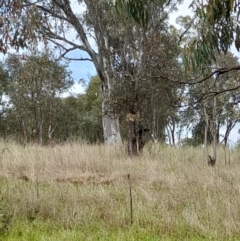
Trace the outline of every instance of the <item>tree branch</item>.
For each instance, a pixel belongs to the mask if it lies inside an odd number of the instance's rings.
[[[82,61],[88,61],[92,62],[92,59],[88,58],[74,58],[66,57],[66,54],[72,51],[79,49],[79,46],[75,46],[71,48],[67,48],[65,47],[61,44],[53,40],[54,39],[47,38],[47,40],[58,46],[64,50],[64,53],[61,53],[59,57],[56,59],[59,60],[62,58],[66,59],[67,60]]]
[[[99,63],[98,62],[97,58],[97,54],[93,49],[90,44],[87,38],[86,34],[82,25],[78,18],[74,13],[70,5],[70,1],[68,0],[64,0],[64,4],[60,3],[59,0],[54,0],[54,1],[65,14],[67,17],[67,21],[72,24],[79,36],[82,42],[84,47],[84,51],[86,51],[92,59],[95,64]]]
[[[187,85],[189,86],[198,84],[202,83],[207,80],[214,76],[216,76],[216,78],[222,75],[232,71],[239,71],[240,69],[240,65],[238,65],[233,67],[227,68],[222,68],[216,69],[211,73],[207,76],[203,78],[200,79],[200,76],[202,76],[202,73],[198,75],[199,76],[193,79],[194,78],[192,78],[186,81],[175,80],[167,76],[161,75],[151,76],[148,78],[141,79],[143,80],[147,80],[153,78],[157,78],[164,79],[171,82],[175,84],[180,84]],[[197,79],[196,81],[192,81],[195,79]]]
[[[52,17],[55,17],[63,20],[67,22],[68,22],[68,19],[61,15],[54,13],[50,10],[42,6],[38,5],[37,6],[38,8],[44,12],[51,14]]]
[[[67,43],[72,46],[76,49],[79,49],[84,51],[87,52],[87,50],[84,45],[78,45],[75,43],[69,40],[64,37],[58,35],[54,33],[50,30],[48,28],[49,33],[49,37],[47,37],[47,39],[55,44],[59,45],[66,50],[66,48],[62,45],[59,43],[55,41],[54,42],[54,38],[56,40],[60,40],[66,43]]]
[[[63,58],[70,61],[88,61],[92,62],[92,59],[88,58],[82,58],[84,57],[76,58],[72,58],[66,57],[64,56]]]
[[[178,44],[179,45],[182,40],[182,39],[184,36],[188,31],[191,27],[193,22],[194,22],[195,18],[193,19],[192,19],[190,23],[189,24],[189,25],[185,30],[179,37]]]

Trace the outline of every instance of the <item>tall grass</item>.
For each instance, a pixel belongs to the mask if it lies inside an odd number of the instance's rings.
[[[124,148],[99,146],[92,146],[76,143],[51,147],[28,146],[24,147],[11,143],[0,142],[0,227],[1,235],[7,240],[211,240],[240,240],[240,212],[239,208],[240,196],[240,152],[237,150],[225,152],[222,148],[218,148],[218,157],[215,169],[209,166],[204,161],[204,151],[200,148],[182,148],[178,149],[165,146],[154,146],[148,145],[142,156],[131,158],[126,156]],[[130,175],[130,184],[132,189],[133,213],[133,226],[131,223],[129,185],[128,175]]]

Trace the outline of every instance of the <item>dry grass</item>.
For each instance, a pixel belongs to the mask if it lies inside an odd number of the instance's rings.
[[[202,148],[184,148],[176,149],[165,146],[148,146],[142,156],[131,159],[125,155],[124,149],[111,147],[82,145],[77,143],[60,146],[48,147],[28,146],[24,148],[15,144],[1,142],[0,147],[0,179],[2,204],[5,207],[0,209],[8,215],[13,215],[14,220],[22,219],[32,223],[34,220],[49,221],[53,226],[65,229],[77,229],[94,230],[94,227],[116,230],[126,230],[130,226],[128,173],[130,175],[133,194],[133,226],[138,230],[146,230],[157,237],[182,237],[182,239],[197,237],[208,240],[211,238],[224,240],[232,238],[240,239],[240,213],[239,209],[240,195],[240,177],[239,173],[240,161],[240,152],[236,150],[227,153],[227,165],[225,165],[225,151],[219,147],[217,164],[215,168],[208,167],[204,160]]]

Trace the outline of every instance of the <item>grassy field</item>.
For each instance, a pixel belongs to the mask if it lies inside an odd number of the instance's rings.
[[[240,151],[236,150],[226,152],[219,147],[216,168],[209,167],[204,161],[204,149],[190,148],[172,148],[165,146],[147,146],[143,155],[132,159],[126,156],[124,149],[111,147],[82,145],[77,143],[51,147],[26,146],[25,148],[16,144],[0,142],[0,240],[14,241],[65,240],[117,240],[121,241],[130,240],[162,240],[166,241],[179,240],[240,240]],[[132,199],[132,212],[129,204]]]

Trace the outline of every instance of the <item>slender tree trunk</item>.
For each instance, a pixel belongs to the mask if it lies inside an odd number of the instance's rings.
[[[216,122],[216,130],[217,144],[221,143],[220,142],[220,124],[219,120],[218,123],[216,119],[217,124]],[[216,118],[217,120],[217,117]]]
[[[152,130],[152,134],[153,142],[156,143],[158,142],[157,137],[157,121],[156,114],[156,110],[155,106],[152,107],[153,115]]]
[[[175,134],[174,136],[175,132],[175,124],[173,120],[172,126],[173,127],[169,129],[171,130],[172,142],[173,146],[177,145],[176,144],[175,139]]]
[[[27,144],[28,140],[28,138],[26,126],[26,120],[25,122],[26,118],[25,115],[22,114],[26,111],[21,109],[21,105],[19,104],[17,107],[17,111],[19,108],[19,113],[18,111],[17,116],[19,123],[20,129],[22,133],[22,137],[21,135],[20,140],[21,143],[23,139],[23,145],[25,146]]]
[[[37,137],[37,141],[39,145],[42,145],[43,141],[42,135],[43,129],[43,123],[42,112],[41,107],[37,102],[35,108],[35,119],[36,123]]]
[[[41,117],[41,111],[39,110],[40,111],[39,115],[38,119],[39,117],[38,121],[37,126],[38,124],[38,144],[41,145],[42,145],[43,141],[43,121]]]
[[[49,144],[52,144],[52,140],[53,134],[57,126],[57,123],[54,128],[53,126],[53,107],[51,103],[49,105],[49,114],[48,129],[48,140]],[[54,99],[54,96],[51,97]]]
[[[134,120],[129,120],[128,123],[128,154],[131,156],[137,155],[138,153],[137,135],[136,130],[136,121]]]
[[[181,143],[181,137],[183,129],[183,128],[180,124],[178,128],[179,128],[179,129],[177,133],[178,139],[178,143]]]
[[[207,164],[209,162],[208,147],[208,136],[209,122],[209,118],[207,113],[206,104],[206,100],[203,100],[203,107],[205,119],[205,124],[204,139],[204,144],[205,160]]]
[[[38,135],[38,144],[41,145],[43,144],[43,121],[41,120],[39,124]]]
[[[23,134],[23,144],[26,145],[27,141],[28,141],[26,127],[25,128],[25,123],[24,119],[21,119],[20,122],[21,129]]]
[[[169,141],[169,145],[172,146],[172,139],[169,128],[168,127],[167,125],[166,128]]]
[[[223,140],[224,145],[227,146],[229,136],[231,131],[235,126],[237,122],[236,121],[234,122],[231,120],[227,120],[227,125],[225,134]]]
[[[216,121],[217,123],[216,116],[217,101],[217,97],[215,96],[214,95],[213,102],[213,110],[212,114],[213,118],[212,128],[213,142],[213,156],[212,158],[213,162],[213,166],[215,165],[217,156],[217,138]]]
[[[169,144],[174,146],[176,145],[175,140],[175,123],[173,120],[171,124],[171,122],[169,123],[168,124],[167,130],[169,138],[169,140],[171,140]]]

